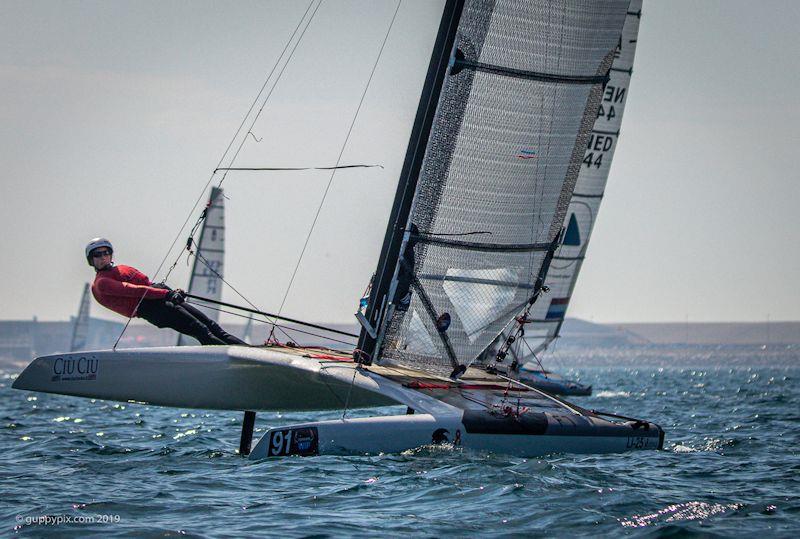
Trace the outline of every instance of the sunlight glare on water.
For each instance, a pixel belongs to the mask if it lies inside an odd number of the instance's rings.
[[[237,456],[240,414],[163,408],[15,391],[10,388],[15,373],[5,372],[0,381],[0,485],[5,499],[0,517],[4,532],[35,536],[96,534],[103,537],[184,534],[202,536],[374,536],[377,532],[398,535],[534,535],[692,533],[744,536],[767,530],[786,537],[800,533],[800,460],[798,450],[800,354],[794,349],[765,352],[748,348],[676,349],[654,348],[560,351],[554,370],[594,386],[594,396],[574,399],[580,406],[650,419],[667,430],[665,450],[609,455],[550,455],[538,458],[518,458],[444,446],[419,447],[396,455],[295,457],[255,462]],[[258,414],[256,438],[268,427],[338,417],[340,412]],[[107,518],[93,523],[40,523],[41,516]],[[399,407],[382,413],[403,413]]]

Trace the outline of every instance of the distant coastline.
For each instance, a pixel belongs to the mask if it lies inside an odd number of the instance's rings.
[[[610,347],[665,346],[741,345],[773,347],[778,346],[800,346],[800,322],[785,321],[777,322],[707,322],[625,323],[601,324],[568,317],[563,326],[557,347],[606,348]],[[22,368],[34,357],[62,352],[68,350],[73,321],[60,321],[15,320],[0,322],[0,368]],[[177,336],[174,332],[135,322],[128,329],[118,345],[122,348],[164,346],[175,345]],[[113,346],[124,325],[119,322],[91,318],[87,349],[107,349]],[[339,347],[343,345],[312,336],[298,335],[299,344]],[[331,324],[325,326],[353,333],[359,333],[357,324]],[[229,323],[224,325],[233,333],[240,335],[244,332],[244,324]],[[254,333],[254,343],[266,338],[266,326],[262,325]]]

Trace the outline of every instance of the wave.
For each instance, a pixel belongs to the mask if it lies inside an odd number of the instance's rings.
[[[602,391],[598,391],[595,395],[595,397],[603,398],[622,397],[630,397],[631,393],[626,391],[611,391],[606,390]]]

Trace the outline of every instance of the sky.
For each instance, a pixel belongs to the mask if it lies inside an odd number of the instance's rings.
[[[179,254],[171,242],[185,243],[186,232],[178,233],[196,202],[251,104],[309,4],[302,1],[127,1],[0,1],[0,177],[2,181],[0,319],[66,320],[77,311],[83,284],[94,277],[82,254],[87,240],[102,235],[114,242],[117,262],[132,265],[160,279]],[[800,320],[799,178],[796,153],[800,137],[800,36],[800,3],[789,1],[645,1],[630,93],[605,197],[568,315],[598,322],[729,321]],[[342,156],[342,163],[380,164],[384,167],[336,172],[283,310],[287,316],[327,322],[350,322],[376,263],[443,3],[431,0],[403,0]],[[336,163],[398,2],[328,0],[318,9],[235,162],[236,166],[328,166]],[[226,279],[260,309],[277,312],[330,177],[329,171],[282,173],[230,173],[226,179]],[[183,257],[167,279],[173,287],[186,287],[189,270]],[[121,318],[95,304],[91,314],[114,320]],[[229,288],[222,299],[243,303]]]

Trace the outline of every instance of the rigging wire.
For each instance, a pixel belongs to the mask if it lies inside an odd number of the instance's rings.
[[[236,140],[241,132],[243,126],[247,120],[264,91],[275,70],[280,64],[281,60],[288,49],[306,17],[312,5],[314,5],[315,0],[311,0],[306,9],[283,48],[275,63],[264,81],[264,83],[247,111],[228,145],[220,158],[217,168],[221,165]],[[188,215],[175,236],[153,275],[154,280],[157,277],[175,246],[189,221],[203,198],[203,196],[214,178],[216,172],[213,172],[204,186]],[[308,22],[303,30],[286,62],[288,64],[291,57],[304,35],[323,0],[319,0],[319,3],[309,19]],[[128,318],[111,350],[116,350],[118,344],[130,324],[133,317]],[[183,252],[181,252],[175,262],[161,281],[162,283],[166,281],[172,271],[178,263]],[[259,115],[269,99],[269,97],[280,79],[280,74],[265,100],[259,111]],[[205,211],[192,229],[192,235],[196,232],[199,225],[205,217]],[[135,313],[141,304],[146,294],[143,294],[136,306]],[[223,177],[218,184],[221,185],[225,178]],[[249,134],[252,129],[252,124],[248,132]],[[246,134],[242,141],[247,140]],[[240,151],[244,142],[239,147]],[[287,69],[285,64],[283,69]],[[281,75],[283,74],[283,70],[281,70]]]
[[[262,311],[242,294],[220,274],[212,266],[202,255],[198,246],[197,252],[192,252],[195,256],[196,259],[200,260],[202,264],[225,284],[231,288],[235,293],[252,307],[256,311],[267,319],[267,323],[275,323],[278,318],[273,316],[269,316],[269,314]],[[330,331],[337,332],[335,330],[328,328]]]
[[[350,346],[354,346],[354,343],[341,340],[324,335],[280,324],[276,324],[276,326],[283,334],[287,339],[291,340],[294,338],[286,332],[291,331],[343,344]],[[186,301],[189,303],[230,315],[241,318],[249,318],[248,316],[219,307],[215,307],[202,302],[192,301]],[[273,322],[269,320],[262,320],[254,317],[253,320],[260,323],[270,324]]]
[[[305,26],[300,34],[265,98],[261,106],[253,118],[248,129],[248,133],[251,133],[253,127],[263,111],[284,73],[298,47],[321,5],[323,0],[319,0],[318,4],[307,21]],[[314,0],[312,0],[293,34],[275,65],[270,73],[270,77],[279,63],[290,43],[308,12]],[[203,212],[191,232],[187,244],[188,251],[194,235],[205,217],[206,213]],[[242,139],[236,151],[228,162],[230,167],[238,156],[247,140],[246,135]],[[238,295],[255,309],[260,310],[254,305],[242,294],[223,279],[224,283],[231,287],[234,291]],[[216,187],[220,188],[227,177],[227,172],[226,170]],[[164,279],[166,279],[179,260],[181,255],[179,255],[175,263],[167,274]],[[274,323],[270,333],[270,339],[274,334]],[[204,188],[204,192],[212,180],[210,178]],[[225,156],[224,154],[217,167],[218,170]],[[259,97],[266,85],[266,81],[259,95]],[[216,174],[216,169],[212,177]]]
[[[520,339],[525,345],[531,353],[531,354],[536,361],[540,368],[543,373],[545,373],[545,377],[547,377],[545,368],[543,366],[539,358],[532,348],[531,348],[526,339],[522,338],[523,339]]]
[[[282,77],[292,58],[321,5],[324,0],[319,0],[319,2],[309,18],[306,24],[283,65],[274,82],[257,113],[254,115],[247,132],[252,132],[253,127],[263,111]],[[229,167],[233,164],[241,151],[247,139],[244,137],[240,143],[236,151],[229,161]],[[219,183],[220,186],[227,176],[227,171],[223,176]],[[217,169],[220,168],[218,164]]]
[[[247,132],[251,133],[254,126],[270,99],[297,49],[323,1],[319,0],[319,2],[309,18],[291,50],[257,112],[253,116]],[[315,0],[312,0],[304,14],[271,71],[256,99],[256,104],[269,80],[282,59],[291,42]],[[241,131],[241,126],[226,151],[205,186],[192,211],[193,213],[202,197],[220,166],[225,159],[231,146]],[[228,162],[229,167],[234,163],[247,140],[247,136],[243,136],[236,150]],[[195,224],[190,234],[191,239],[206,216],[204,212]],[[222,177],[216,185],[220,189],[227,176],[227,172],[224,172]],[[180,255],[164,278],[165,281],[176,265]],[[243,125],[255,105],[251,105],[250,109],[242,122]],[[175,246],[176,238],[170,250]]]
[[[343,144],[336,161],[336,166],[338,167],[348,143],[355,124],[359,114],[385,46],[403,0],[399,0],[391,20],[366,84]],[[319,205],[317,209],[307,236],[278,311],[279,316],[281,314],[295,279],[312,234],[331,186],[337,170],[333,169]]]
[[[344,405],[342,415],[342,421],[344,421],[349,407],[349,403],[352,391],[355,381],[356,375],[360,366],[360,361],[353,369],[353,377],[349,386],[348,391]]]
[[[215,168],[219,168],[225,160],[234,144],[242,131],[242,129],[261,97],[270,80],[278,67],[306,17],[309,11],[316,0],[311,0],[306,10],[287,41],[278,58],[272,67],[263,84],[225,150]],[[212,173],[205,185],[203,187],[189,214],[169,248],[161,263],[154,274],[154,277],[158,275],[181,235],[213,179],[216,173]],[[316,11],[315,9],[308,21],[305,28],[296,42],[295,45],[286,62],[287,64],[302,38]],[[272,91],[280,78],[280,73],[273,85],[272,89],[265,99],[264,104],[268,101]],[[193,233],[197,229],[202,219],[199,219],[193,229]],[[246,138],[246,135],[236,152],[237,156]],[[165,276],[164,281],[168,278],[169,274],[175,266],[175,264]],[[218,185],[221,186],[224,176]],[[247,132],[251,132],[252,124]],[[262,104],[259,114],[264,107]]]

